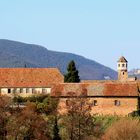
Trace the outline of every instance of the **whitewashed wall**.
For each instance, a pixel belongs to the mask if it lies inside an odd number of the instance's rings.
[[[48,87],[44,88],[0,88],[0,92],[3,94],[8,94],[17,93],[21,94],[19,93],[24,93],[28,94],[29,93],[34,93],[32,94],[36,93],[49,94],[51,93],[51,88],[46,88]],[[8,93],[8,89],[10,89],[10,93]]]

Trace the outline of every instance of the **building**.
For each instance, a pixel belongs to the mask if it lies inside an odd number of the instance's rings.
[[[99,80],[89,80],[83,81],[80,83],[61,83],[57,85],[52,89],[52,93],[51,94],[52,96],[60,98],[60,112],[64,112],[67,104],[67,100],[70,98],[77,98],[77,97],[90,99],[90,102],[92,102],[92,112],[90,112],[94,114],[109,115],[120,115],[124,116],[137,110],[138,105],[139,93],[140,82],[135,80],[135,78],[129,78],[128,75],[128,61],[123,57],[122,57],[118,60],[117,64],[118,72],[118,80],[113,80],[115,81],[109,80],[103,80],[105,81]]]
[[[63,76],[57,68],[0,68],[0,92],[1,94],[16,95],[25,96],[29,96],[33,94],[40,94],[38,93],[46,94],[50,94],[51,92],[52,87],[56,85],[54,84],[60,83],[64,81],[64,77]]]
[[[125,81],[128,79],[128,70],[127,72],[128,64],[127,65],[128,61],[122,56],[117,62],[119,63],[117,63],[118,75],[118,80]]]
[[[66,111],[67,101],[70,98],[85,98],[89,99],[92,104],[92,109],[91,113],[95,114],[110,115],[120,115],[124,116],[137,110],[139,100],[140,88],[140,81],[133,78],[129,78],[128,73],[128,61],[122,56],[117,62],[118,76],[118,80],[87,80],[80,83],[64,83],[64,77],[57,68],[0,68],[0,94],[7,94],[11,96],[16,96],[14,95],[23,96],[29,96],[39,94],[49,94],[53,97],[56,97],[60,99],[59,106],[59,111],[62,113]]]

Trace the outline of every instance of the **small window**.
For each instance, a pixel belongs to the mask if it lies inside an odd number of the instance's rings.
[[[20,92],[21,93],[23,93],[23,89],[21,87]]]
[[[26,93],[29,93],[29,88],[26,88]]]
[[[45,88],[43,88],[42,91],[42,93],[46,93],[47,92]]]
[[[13,93],[16,93],[16,88],[14,88],[13,91]]]
[[[93,106],[97,106],[98,104],[97,105],[97,100],[94,100],[93,102]]]
[[[120,64],[118,64],[118,67],[120,67]]]
[[[11,93],[11,89],[8,89],[8,93]]]
[[[35,93],[35,88],[32,88],[32,93]]]
[[[115,100],[114,103],[115,106],[120,106],[120,101],[119,100]]]
[[[125,64],[122,64],[122,67],[125,67]]]
[[[66,106],[69,106],[69,100],[66,100]]]

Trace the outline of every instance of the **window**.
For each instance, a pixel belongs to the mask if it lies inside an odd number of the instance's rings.
[[[8,89],[8,93],[11,93],[11,89]]]
[[[20,92],[21,93],[23,93],[23,89],[21,87]]]
[[[29,88],[27,88],[26,91],[26,93],[29,93]]]
[[[114,103],[115,106],[120,106],[120,101],[119,100],[115,100]]]
[[[118,67],[120,67],[120,64],[118,64]]]
[[[122,64],[122,67],[125,67],[125,64]]]
[[[70,105],[69,104],[69,100],[66,100],[66,106]]]
[[[46,89],[44,87],[42,90],[42,93],[46,93]]]
[[[14,88],[13,91],[13,93],[16,93],[16,88]]]
[[[35,93],[35,88],[32,88],[32,93]]]
[[[93,100],[93,106],[97,106],[97,100]]]

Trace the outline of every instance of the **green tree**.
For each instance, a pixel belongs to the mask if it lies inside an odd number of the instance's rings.
[[[78,73],[79,73],[77,69],[76,68],[75,63],[72,59],[72,61],[70,61],[69,65],[68,63],[67,72],[68,70],[67,74],[64,75],[64,82],[69,83],[76,83],[80,82],[80,79]]]

